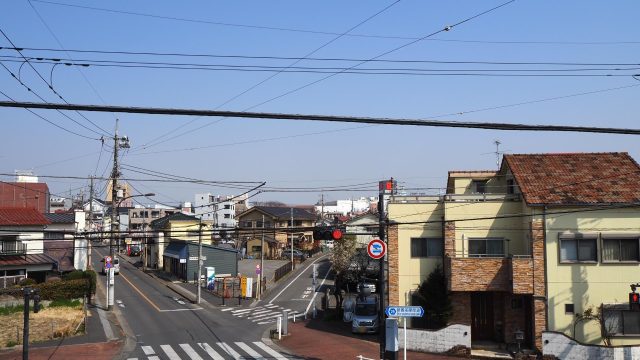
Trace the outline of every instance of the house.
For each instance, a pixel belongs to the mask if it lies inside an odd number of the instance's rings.
[[[369,213],[365,213],[350,219],[345,222],[347,234],[356,234],[356,242],[359,247],[365,247],[373,238],[378,238],[379,220],[378,214]]]
[[[280,255],[280,249],[279,242],[275,239],[271,233],[269,234],[264,234],[264,236],[261,234],[257,234],[248,239],[246,243],[246,255],[258,259],[261,257],[261,251],[265,259],[277,259]],[[262,244],[264,243],[264,249]]]
[[[163,271],[171,274],[184,281],[188,281],[197,279],[199,246],[197,242],[178,240],[171,240],[167,247],[164,249],[162,267]],[[233,249],[218,247],[208,244],[202,244],[202,253],[203,267],[214,267],[216,276],[235,276],[238,272],[238,258],[237,251]]]
[[[43,283],[52,271],[57,270],[57,264],[56,260],[45,254],[43,244],[45,227],[52,223],[35,208],[6,208],[0,208],[0,277],[0,285],[4,287],[14,284],[27,277]]]
[[[152,207],[141,207],[137,206],[134,208],[127,209],[128,213],[129,224],[128,228],[130,240],[129,241],[130,244],[143,244],[151,231],[151,222],[157,219],[180,212],[179,209],[161,205],[156,205]]]
[[[88,231],[102,231],[103,219],[108,208],[108,205],[103,201],[99,199],[94,198],[93,201],[88,201],[83,204],[82,207],[84,211],[87,215],[87,223],[86,227]]]
[[[38,183],[36,177],[35,182],[0,182],[0,207],[11,207],[34,208],[41,213],[48,213],[50,206],[50,196],[49,189],[46,183]]]
[[[149,255],[147,262],[148,265],[155,268],[163,268],[164,251],[170,242],[176,240],[197,242],[201,240],[203,244],[212,244],[210,228],[194,216],[188,215],[178,212],[152,221],[150,225],[152,232],[151,238],[148,239]]]
[[[44,216],[51,222],[44,230],[44,238],[43,245],[45,254],[56,260],[58,265],[57,270],[60,272],[66,272],[74,270],[87,270],[88,262],[88,242],[82,234],[84,230],[86,214],[82,210],[69,213],[48,213]]]
[[[567,154],[529,154],[505,155],[498,171],[449,171],[446,196],[393,196],[388,205],[388,214],[391,225],[388,230],[389,300],[390,305],[406,305],[417,302],[415,291],[436,266],[443,266],[454,311],[449,322],[471,325],[471,341],[513,342],[517,330],[523,331],[526,346],[542,348],[541,333],[546,330],[558,331],[585,343],[599,344],[604,336],[612,335],[613,345],[639,344],[640,312],[629,312],[628,300],[629,286],[640,279],[640,166],[626,153],[571,153]],[[603,310],[604,327],[595,322],[575,322],[576,315],[590,308]]]
[[[240,242],[246,246],[247,242],[256,239],[261,239],[263,231],[278,242],[278,249],[290,248],[292,240],[294,246],[303,250],[308,250],[317,246],[313,240],[313,227],[316,219],[316,215],[304,209],[297,207],[253,206],[253,207],[238,215],[237,218],[239,226],[238,233]]]

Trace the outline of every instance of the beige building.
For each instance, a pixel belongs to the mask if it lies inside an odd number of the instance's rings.
[[[293,207],[255,206],[236,216],[238,223],[238,229],[239,239],[243,248],[250,241],[255,240],[260,240],[263,233],[265,233],[277,242],[277,246],[278,252],[285,248],[290,248],[292,240],[294,247],[304,250],[309,250],[318,245],[313,242],[313,228],[316,219],[316,215],[304,209]],[[248,253],[254,250],[251,248],[247,248]]]
[[[473,341],[513,342],[515,331],[523,331],[527,345],[541,349],[541,332],[547,330],[563,332],[579,341],[598,344],[607,336],[615,345],[640,343],[640,312],[629,311],[628,300],[630,285],[640,280],[640,167],[627,153],[578,153],[558,154],[505,155],[499,171],[449,171],[446,195],[429,197],[394,196],[389,204],[389,301],[393,305],[412,304],[412,294],[436,266],[443,265],[453,306],[451,322],[471,325]],[[576,315],[588,309],[602,309],[604,324],[601,328],[596,321],[575,322]]]
[[[172,240],[197,242],[201,240],[203,244],[212,244],[212,235],[211,227],[195,217],[178,212],[155,220],[149,224],[153,232],[152,238],[148,240],[148,258],[147,262],[148,266],[156,268],[163,268],[163,263],[164,251]]]

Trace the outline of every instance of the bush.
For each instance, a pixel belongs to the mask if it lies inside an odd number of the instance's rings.
[[[40,295],[43,300],[49,300],[72,299],[82,298],[90,293],[90,282],[86,279],[78,279],[74,280],[71,280],[38,284],[33,287],[40,290]]]
[[[49,307],[75,307],[73,308],[81,307],[82,305],[81,301],[77,299],[72,300],[68,299],[59,299],[52,301],[49,305]]]
[[[34,284],[38,283],[33,279],[29,278],[25,278],[20,281],[19,284],[21,287],[34,285]]]
[[[65,280],[70,280],[87,279],[89,282],[89,294],[95,294],[96,290],[96,286],[97,276],[96,272],[92,270],[80,271],[82,270],[75,270],[66,274],[64,277]]]
[[[74,270],[64,275],[64,279],[67,280],[75,280],[85,278],[84,271],[80,270]]]

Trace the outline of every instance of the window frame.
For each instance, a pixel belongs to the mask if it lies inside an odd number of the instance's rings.
[[[472,192],[476,194],[485,194],[487,193],[486,189],[487,191],[488,180],[472,180],[472,188],[473,186]],[[480,186],[483,191],[478,191]]]
[[[485,257],[489,258],[506,257],[507,255],[506,243],[507,239],[503,237],[469,237],[467,240],[468,247],[466,251],[468,257]],[[490,254],[486,252],[487,247],[486,244],[487,241],[497,241],[499,240],[502,244],[502,254]],[[470,243],[473,241],[485,241],[485,253],[480,253],[475,254],[470,253],[471,247]]]
[[[624,313],[634,313],[640,316],[640,312],[634,311],[630,309],[628,304],[624,303],[618,304],[602,304],[603,317],[604,323],[601,328],[602,336],[607,335],[613,337],[636,337],[640,336],[640,330],[637,332],[632,332],[626,333],[625,330],[625,324],[624,326],[625,318]],[[619,317],[620,325],[622,332],[608,333],[608,329],[606,326],[606,320],[607,314],[612,312],[618,313]]]
[[[640,263],[640,234],[605,234],[601,234],[600,259],[603,264],[636,264]],[[636,260],[605,260],[604,251],[604,241],[618,240],[620,253],[621,255],[620,240],[635,240],[637,241],[638,245],[638,249],[636,255]]]
[[[600,260],[600,251],[601,247],[598,241],[599,237],[597,233],[560,233],[558,237],[558,262],[561,264],[597,264]],[[579,251],[580,245],[580,241],[587,241],[595,243],[595,259],[581,260]],[[562,258],[562,241],[576,241],[576,260],[567,260]]]
[[[444,239],[435,237],[410,237],[410,256],[412,259],[435,258],[442,258],[444,255]],[[428,242],[430,241],[438,241],[440,246],[440,254],[434,255],[429,255],[429,251]],[[414,254],[414,240],[427,240],[420,243],[425,245],[422,248],[421,254]],[[423,252],[427,255],[422,255]]]

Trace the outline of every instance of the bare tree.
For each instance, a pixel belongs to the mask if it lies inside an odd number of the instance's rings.
[[[603,305],[595,309],[591,305],[581,313],[575,314],[575,318],[573,324],[573,335],[575,339],[576,333],[576,327],[578,323],[592,321],[596,321],[599,325],[601,329],[601,335],[604,345],[609,347],[612,346],[611,338],[614,330],[613,325],[610,321],[608,324],[605,320]]]

